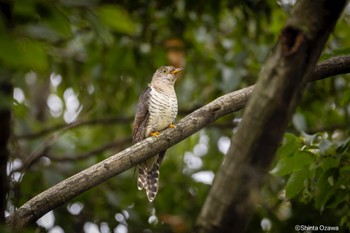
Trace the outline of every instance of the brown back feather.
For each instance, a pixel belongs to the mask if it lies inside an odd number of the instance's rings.
[[[137,103],[137,107],[133,125],[132,131],[132,144],[134,144],[141,141],[145,138],[146,126],[149,119],[149,110],[148,112],[149,106],[149,102],[151,87],[147,87],[140,96]]]

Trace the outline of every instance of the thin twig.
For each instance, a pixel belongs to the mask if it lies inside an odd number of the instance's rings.
[[[122,138],[106,144],[97,148],[93,149],[93,150],[78,154],[72,155],[63,155],[47,154],[46,156],[52,160],[58,162],[67,162],[80,160],[89,158],[98,154],[112,149],[116,153],[120,151],[121,149],[126,147],[126,145],[130,145],[131,143],[131,137],[126,137],[128,138]]]

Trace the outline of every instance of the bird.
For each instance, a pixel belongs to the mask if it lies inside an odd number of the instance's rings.
[[[178,112],[178,107],[177,98],[174,85],[177,78],[177,74],[184,70],[181,68],[176,68],[172,66],[162,66],[156,70],[148,87],[143,91],[138,100],[136,108],[136,112],[132,128],[132,144],[135,144],[150,136],[158,137],[160,131],[169,128],[175,128],[174,122]],[[158,191],[159,169],[165,154],[166,150],[165,150],[138,165],[138,178],[137,185],[139,190],[145,189],[149,201],[153,202]]]

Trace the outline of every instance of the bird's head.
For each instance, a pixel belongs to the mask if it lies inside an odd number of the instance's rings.
[[[154,74],[152,80],[152,84],[159,84],[174,85],[174,84],[176,80],[176,76],[179,72],[183,71],[183,68],[177,68],[170,66],[161,66]]]

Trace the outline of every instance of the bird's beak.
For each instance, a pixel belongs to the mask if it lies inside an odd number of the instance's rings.
[[[183,71],[185,69],[181,68],[176,68],[172,71],[170,72],[174,75],[178,73]]]

